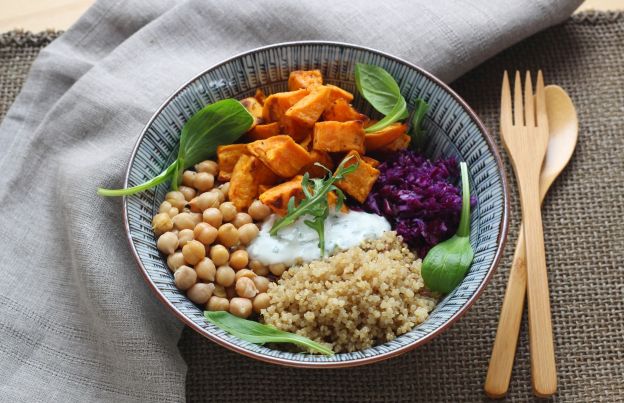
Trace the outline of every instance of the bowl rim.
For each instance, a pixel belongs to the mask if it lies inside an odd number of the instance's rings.
[[[422,338],[393,350],[373,356],[344,361],[326,362],[303,362],[268,356],[248,350],[210,333],[185,315],[170,301],[165,297],[152,280],[139,256],[131,236],[127,211],[127,196],[123,196],[122,210],[123,220],[126,237],[133,255],[143,277],[158,299],[183,323],[210,340],[230,350],[261,361],[290,367],[305,368],[341,368],[358,366],[383,361],[410,351],[429,342],[447,330],[460,318],[466,314],[483,292],[495,272],[503,254],[509,227],[509,212],[510,206],[508,185],[503,163],[497,147],[487,129],[473,109],[452,89],[445,83],[424,69],[404,59],[373,48],[344,42],[320,40],[300,40],[283,42],[262,46],[236,54],[203,70],[188,80],[163,102],[145,125],[134,146],[128,162],[124,179],[124,188],[128,187],[131,169],[140,145],[149,127],[165,108],[183,91],[194,82],[209,71],[234,60],[266,49],[303,45],[328,45],[358,49],[377,54],[405,65],[417,71],[444,89],[467,113],[484,135],[485,140],[493,155],[501,177],[504,200],[496,253],[486,275],[475,292],[458,311],[454,314],[442,325]]]

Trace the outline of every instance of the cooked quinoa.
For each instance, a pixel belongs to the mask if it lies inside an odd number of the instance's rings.
[[[291,267],[276,284],[269,286],[270,306],[262,311],[263,321],[285,331],[301,334],[316,341],[330,344],[335,352],[349,352],[364,349],[393,339],[423,322],[436,304],[437,298],[425,289],[421,273],[421,260],[416,258],[395,232],[386,232],[378,239],[364,242],[360,245],[325,259]]]

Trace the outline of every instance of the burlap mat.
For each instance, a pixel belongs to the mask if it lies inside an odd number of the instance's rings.
[[[624,218],[624,19],[624,13],[577,14],[566,23],[543,32],[502,53],[456,82],[453,86],[477,111],[493,134],[497,136],[500,82],[503,69],[544,69],[547,83],[557,83],[568,91],[577,107],[580,124],[580,137],[576,152],[568,168],[551,189],[543,210],[559,379],[558,401],[624,401],[624,239],[621,228]],[[505,258],[486,291],[467,315],[447,332],[422,348],[392,360],[369,366],[342,370],[301,370],[264,364],[225,350],[186,329],[178,346],[188,364],[187,392],[190,401],[389,401],[486,401],[482,389],[514,245],[517,238],[518,203],[512,178],[512,224]],[[0,119],[17,94],[30,65],[40,49],[56,36],[52,33],[36,34],[11,32],[0,36]],[[524,318],[508,401],[527,401],[532,399],[526,322]]]

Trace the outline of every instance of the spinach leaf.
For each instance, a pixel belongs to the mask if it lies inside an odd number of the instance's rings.
[[[334,355],[333,351],[324,345],[297,334],[282,331],[271,326],[253,321],[240,318],[224,311],[205,311],[204,314],[207,321],[229,333],[241,339],[255,344],[274,343],[291,343],[310,350],[326,355]]]
[[[445,293],[450,293],[464,278],[469,268],[474,256],[469,237],[470,233],[470,198],[467,166],[465,162],[461,162],[460,165],[462,181],[462,207],[459,226],[455,235],[451,238],[433,247],[428,253],[423,261],[421,273],[426,286],[433,291]]]
[[[253,122],[253,117],[239,101],[232,99],[226,99],[206,106],[192,116],[185,124],[182,129],[178,154],[178,158],[164,171],[154,178],[139,185],[125,189],[115,189],[115,190],[99,188],[97,193],[103,196],[118,196],[131,195],[145,190],[172,179],[172,189],[177,189],[182,173],[185,169],[198,163],[214,155],[218,146],[224,144],[230,144],[235,141],[250,128]]]
[[[380,130],[397,121],[406,118],[408,114],[406,101],[400,92],[400,88],[392,76],[385,70],[379,66],[357,63],[355,67],[355,74],[356,86],[361,95],[378,111],[386,116],[377,123],[364,130],[367,132],[372,132]]]

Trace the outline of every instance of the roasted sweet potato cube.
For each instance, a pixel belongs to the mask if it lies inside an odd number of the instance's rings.
[[[263,106],[266,98],[265,94],[263,90],[258,88],[257,90],[256,88],[256,94],[255,92],[254,98]]]
[[[311,159],[309,153],[289,136],[285,135],[277,135],[264,140],[259,140],[248,144],[247,147],[250,153],[258,158],[264,163],[276,174],[284,178],[290,178],[298,173],[302,167],[310,163]]]
[[[309,94],[309,90],[305,89],[301,89],[295,91],[276,93],[269,96],[264,100],[262,117],[265,123],[278,122],[287,110],[304,97]]]
[[[330,211],[334,211],[338,198],[335,192],[334,191],[330,191],[327,195],[328,204],[329,206],[332,210]],[[348,207],[343,203],[340,209],[341,212],[346,213],[349,211]]]
[[[254,164],[254,170],[253,175],[258,185],[272,186],[279,182],[282,179],[277,175],[265,164],[260,160],[257,157]]]
[[[245,154],[250,155],[246,144],[233,144],[229,145],[217,146],[217,157],[219,168],[219,173],[218,180],[224,182],[228,181],[230,180],[233,169],[241,155]]]
[[[330,89],[324,86],[316,86],[311,89],[309,94],[297,102],[284,113],[284,118],[296,121],[308,127],[312,127],[320,117],[325,109],[329,106],[329,101]]]
[[[310,88],[317,85],[322,85],[323,81],[322,75],[320,70],[299,70],[290,72],[288,83],[288,87],[289,91],[297,90],[303,88]]]
[[[407,149],[411,141],[411,137],[407,134],[403,134],[392,142],[388,144],[377,150],[379,152],[394,152],[400,150]]]
[[[264,185],[260,184],[258,187],[258,193],[261,194],[268,190],[269,189],[273,187],[274,186],[268,185]]]
[[[313,126],[309,126],[297,120],[288,118],[285,116],[283,116],[280,122],[280,131],[285,134],[287,134],[293,138],[296,142],[300,142],[308,136],[311,136],[313,132]]]
[[[343,180],[336,182],[336,186],[361,203],[365,201],[379,175],[380,172],[361,158],[359,154],[355,151],[350,151],[345,157],[345,159],[352,158],[346,162],[345,166],[349,166],[359,161],[359,165],[355,171],[346,175]]]
[[[327,121],[338,121],[342,122],[354,120],[358,120],[365,121],[369,118],[365,115],[360,113],[354,108],[343,98],[339,98],[329,105],[322,115],[323,119]]]
[[[361,158],[361,159],[373,167],[376,168],[380,165],[380,162],[377,160],[368,156],[363,155],[359,157]]]
[[[316,123],[314,128],[313,143],[313,149],[322,151],[333,152],[341,152],[354,150],[363,154],[365,150],[364,141],[365,135],[362,123],[361,121],[352,121],[344,122],[327,121]]]
[[[310,134],[303,138],[303,140],[299,141],[299,144],[304,148],[307,150],[310,150],[312,142],[312,135]]]
[[[341,88],[334,85],[328,84],[325,86],[327,87],[331,90],[330,97],[330,101],[332,102],[340,98],[344,99],[348,103],[350,103],[354,98],[353,94]]]
[[[289,181],[280,184],[267,190],[260,194],[259,198],[262,203],[270,207],[272,211],[279,215],[285,215],[287,211],[288,202],[293,195],[296,202],[302,200],[304,196],[301,185],[302,177],[301,175],[297,175]]]
[[[258,195],[260,185],[268,186],[276,183],[279,178],[256,157],[243,154],[238,160],[231,175],[230,184],[228,195],[230,201],[232,201],[239,211],[245,211],[251,204]]]
[[[378,150],[391,143],[406,133],[407,128],[407,124],[398,123],[394,123],[378,131],[365,134],[365,145],[367,151],[373,151]]]
[[[334,164],[330,156],[327,152],[323,151],[315,150],[310,151],[310,155],[312,162],[301,169],[300,174],[308,172],[310,177],[323,177],[327,175],[327,171],[321,167],[314,164],[316,163],[320,163],[331,171],[334,169]]]
[[[279,123],[274,122],[272,123],[255,125],[251,130],[249,130],[247,134],[250,140],[253,141],[264,139],[277,135],[280,133]]]

